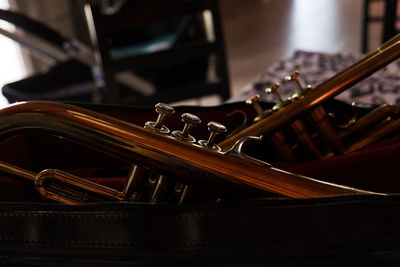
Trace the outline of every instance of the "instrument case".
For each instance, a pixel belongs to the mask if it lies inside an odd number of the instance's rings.
[[[5,176],[0,177],[0,262],[4,265],[90,266],[161,265],[294,265],[306,266],[321,265],[395,265],[400,263],[399,227],[396,212],[400,205],[396,160],[400,154],[400,137],[395,135],[356,152],[327,159],[292,163],[272,162],[273,158],[261,144],[250,144],[244,149],[249,155],[270,161],[276,167],[322,180],[378,192],[392,193],[387,196],[358,194],[330,196],[321,198],[295,199],[272,195],[225,199],[221,196],[220,201],[193,201],[179,205],[174,203],[114,202],[89,203],[76,206],[45,202],[31,184]],[[0,160],[37,172],[47,168],[61,169],[120,190],[125,180],[124,164],[108,156],[99,155],[97,151],[52,135],[23,133],[0,143]],[[237,109],[245,111],[249,118],[256,116],[252,108],[240,103],[233,103],[214,107],[177,107],[176,112],[166,123],[170,129],[182,129],[180,115],[185,112],[195,113],[205,122],[212,120],[225,124],[229,130],[237,127],[242,123],[239,115],[226,116]],[[98,105],[82,105],[87,108],[139,125],[156,118],[153,109]],[[199,127],[192,134],[199,138],[207,138],[207,128]],[[346,114],[346,105],[334,101],[331,106]]]

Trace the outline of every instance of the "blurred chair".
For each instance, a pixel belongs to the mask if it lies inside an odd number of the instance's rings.
[[[0,9],[0,20],[10,23],[16,28],[16,31],[0,27],[0,34],[1,34],[17,42],[26,48],[34,55],[39,57],[51,65],[48,71],[36,74],[21,80],[7,84],[2,87],[2,91],[4,95],[10,103],[19,101],[36,100],[58,100],[73,101],[92,102],[93,96],[97,86],[94,81],[92,69],[95,65],[94,55],[92,49],[75,39],[69,39],[45,25],[16,12]]]
[[[395,35],[400,31],[397,26],[398,20],[398,0],[364,0],[363,5],[363,16],[362,33],[361,50],[363,53],[367,53],[369,48],[369,39],[371,31],[370,26],[373,23],[378,23],[382,25],[379,43],[373,46],[378,45],[385,42]],[[372,8],[370,7],[374,4],[383,4],[383,12],[382,16],[371,15]]]
[[[111,1],[118,4],[113,6],[104,5],[109,1],[94,1],[84,7],[93,42],[97,46],[98,58],[98,63],[101,67],[104,83],[105,102],[142,105],[152,105],[158,102],[163,102],[167,103],[210,95],[218,95],[222,101],[226,100],[230,95],[229,83],[222,29],[219,14],[218,2],[214,0],[133,0],[129,1]],[[211,33],[207,32],[206,21],[211,22]],[[208,19],[204,20],[204,14],[209,14]]]

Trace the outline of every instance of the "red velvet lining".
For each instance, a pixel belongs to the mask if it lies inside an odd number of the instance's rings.
[[[362,189],[384,192],[389,192],[396,193],[400,192],[400,181],[398,172],[400,164],[398,160],[400,157],[400,135],[392,138],[375,143],[359,151],[326,159],[308,162],[290,163],[275,163],[272,165],[286,170],[322,180],[345,185],[352,186]]]

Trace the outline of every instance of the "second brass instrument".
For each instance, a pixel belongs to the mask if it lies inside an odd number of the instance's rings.
[[[299,141],[303,141],[308,148],[314,159],[320,159],[335,154],[341,154],[354,151],[379,139],[395,131],[400,128],[400,120],[393,119],[399,112],[398,107],[392,106],[385,106],[352,124],[346,131],[339,130],[336,132],[331,131],[331,126],[327,124],[327,116],[322,108],[323,104],[348,88],[400,57],[400,34],[381,46],[361,60],[313,88],[300,88],[300,93],[295,93],[291,99],[281,100],[273,109],[260,112],[255,123],[224,140],[219,144],[223,149],[227,149],[242,137],[250,135],[264,135],[268,138],[276,140],[275,143],[285,143],[282,130],[290,125],[295,134],[301,137],[303,132],[306,132],[302,123],[302,119],[307,115],[319,124],[319,135],[326,139],[330,142],[330,154],[325,155],[320,152],[312,142],[311,137]],[[368,134],[349,145],[344,145],[341,141],[355,132],[362,132],[369,128],[372,128],[375,120],[379,123],[384,122],[379,124],[376,131]],[[294,160],[298,160],[292,153],[289,148],[281,148],[281,152],[286,154],[284,156],[288,161]]]

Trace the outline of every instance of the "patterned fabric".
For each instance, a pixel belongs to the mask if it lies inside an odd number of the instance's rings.
[[[271,102],[277,102],[276,97],[272,94],[265,94],[264,89],[276,82],[280,83],[279,91],[282,97],[290,97],[297,89],[295,82],[286,82],[284,77],[296,70],[300,71],[299,81],[304,85],[310,85],[314,86],[328,79],[338,72],[353,64],[363,57],[363,55],[357,54],[331,54],[296,51],[293,57],[279,61],[270,66],[265,73],[262,73],[253,83],[249,84],[242,89],[239,94],[228,100],[228,102],[242,101],[256,94],[260,95],[260,100]],[[400,61],[396,61],[363,80],[351,88],[338,95],[336,99],[349,103],[353,102],[369,104],[395,104],[400,105]]]

